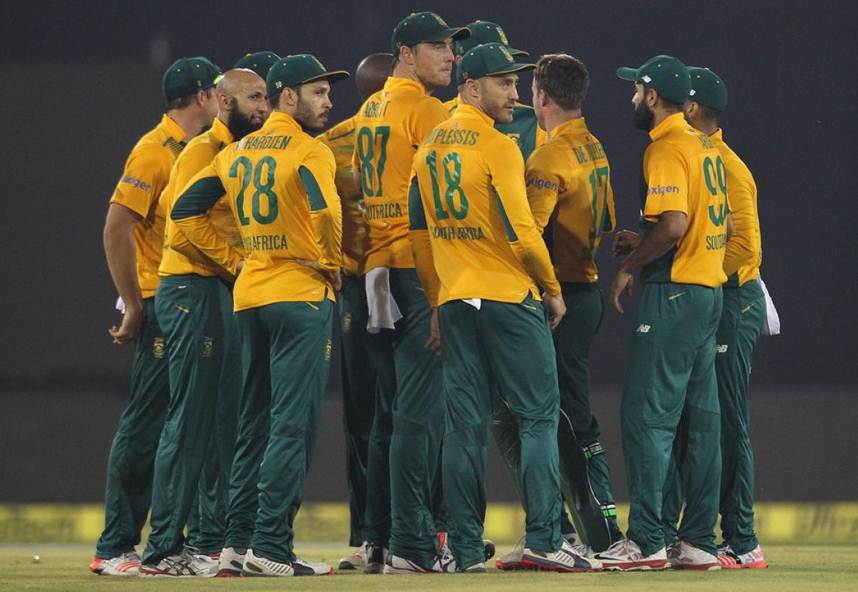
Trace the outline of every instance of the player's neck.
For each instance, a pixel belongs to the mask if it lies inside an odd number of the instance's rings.
[[[550,133],[559,126],[569,121],[582,118],[582,113],[581,109],[569,111],[557,109],[558,110],[547,110],[543,116],[546,132]]]
[[[672,115],[677,113],[681,113],[681,111],[664,109],[659,107],[655,107],[657,108],[652,109],[654,115],[653,120],[652,129],[656,128],[659,125],[666,119]]]
[[[400,61],[394,68],[391,76],[395,78],[401,78],[411,80],[419,83],[425,90],[427,94],[432,94],[435,88],[427,85],[425,81],[421,80],[417,74],[415,69]]]
[[[184,140],[190,139],[200,134],[204,126],[200,116],[194,109],[174,109],[167,111],[166,115],[178,124],[186,134]]]

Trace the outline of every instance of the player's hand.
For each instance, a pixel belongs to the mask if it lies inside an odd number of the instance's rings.
[[[634,277],[632,274],[622,270],[618,270],[609,291],[609,298],[613,306],[621,314],[625,313],[620,302],[620,296],[625,291],[630,297],[633,293]]]
[[[543,301],[549,312],[549,317],[548,321],[552,330],[556,328],[566,313],[567,309],[562,294],[558,294],[553,296],[546,293],[543,296]]]
[[[612,252],[615,257],[629,254],[638,247],[641,241],[641,238],[639,234],[628,230],[622,230],[614,236],[612,248]]]
[[[438,308],[433,308],[430,320],[430,333],[425,345],[426,348],[436,352],[440,351],[441,345],[441,338],[439,316]]]
[[[331,285],[335,291],[339,291],[342,287],[342,279],[339,270],[334,271],[328,270],[323,268],[318,261],[301,259],[296,259],[295,261],[300,264],[315,270],[322,274]]]
[[[143,312],[142,307],[134,306],[128,306],[126,303],[126,309],[121,322],[120,326],[112,326],[108,331],[112,338],[114,344],[123,344],[133,342],[139,333],[143,320]]]

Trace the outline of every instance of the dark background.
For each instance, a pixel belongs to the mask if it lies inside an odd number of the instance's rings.
[[[267,49],[281,54],[312,52],[330,68],[352,69],[368,52],[387,51],[392,27],[409,11],[432,9],[456,26],[481,18],[502,24],[512,45],[538,55],[562,50],[582,58],[589,66],[592,84],[584,115],[611,159],[620,228],[635,227],[638,211],[637,184],[646,136],[631,127],[631,85],[614,77],[617,65],[637,66],[656,53],[671,53],[691,65],[711,66],[727,82],[730,103],[723,121],[726,139],[752,169],[758,185],[764,249],[763,274],[780,312],[784,335],[761,339],[755,356],[753,408],[758,450],[761,496],[771,499],[835,499],[856,496],[858,477],[842,475],[841,459],[858,455],[853,425],[858,416],[858,319],[853,304],[856,293],[856,197],[858,158],[856,95],[858,7],[852,2],[507,2],[315,2],[170,2],[158,0],[138,3],[106,1],[3,3],[0,21],[0,104],[3,110],[2,254],[0,368],[0,501],[100,501],[108,445],[127,395],[131,349],[113,346],[105,330],[119,319],[113,308],[115,293],[104,262],[100,236],[107,202],[132,144],[161,118],[160,77],[167,65],[180,56],[205,55],[226,69],[246,52]],[[631,319],[608,311],[591,356],[597,406],[623,498],[617,419],[618,400],[626,364]],[[340,380],[335,368],[319,452],[333,461],[310,477],[308,499],[345,499],[339,414]],[[360,103],[352,83],[334,86],[334,121],[350,116]],[[492,473],[502,485],[491,489],[497,499],[512,499],[513,489],[494,459]],[[603,247],[600,257],[603,287],[609,283],[615,266]],[[528,75],[518,86],[523,101],[530,102]],[[438,97],[452,97],[452,87]]]

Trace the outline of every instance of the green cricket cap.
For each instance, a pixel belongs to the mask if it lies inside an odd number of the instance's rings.
[[[689,100],[692,100],[704,106],[715,110],[719,112],[723,112],[727,105],[727,89],[725,84],[720,77],[708,68],[698,67],[689,67],[688,70],[691,80],[691,90]]]
[[[622,67],[617,69],[617,76],[621,79],[643,84],[645,87],[654,89],[661,96],[670,101],[681,104],[688,100],[691,89],[691,81],[685,64],[675,57],[667,55],[657,55],[646,62],[638,68]]]
[[[234,68],[239,68],[250,69],[266,80],[267,73],[270,69],[281,58],[277,54],[269,51],[260,51],[253,53],[249,53],[236,62]]]
[[[214,86],[221,73],[220,68],[204,57],[197,57],[181,58],[176,61],[167,69],[162,78],[162,92],[165,100],[171,100],[193,94],[200,90],[205,90]]]
[[[451,27],[439,16],[432,12],[425,11],[411,14],[400,21],[394,29],[391,39],[391,45],[394,55],[399,55],[399,48],[403,46],[412,47],[422,42],[439,42],[449,38],[457,41],[468,37],[470,33],[466,27]]]
[[[269,97],[279,94],[285,87],[295,88],[303,84],[321,80],[327,80],[334,82],[350,77],[349,73],[343,70],[327,71],[321,62],[311,54],[298,54],[288,56],[279,60],[271,66],[267,74],[266,83]]]
[[[513,56],[529,56],[528,52],[510,47],[508,39],[504,31],[501,26],[495,23],[487,21],[478,20],[465,26],[471,34],[465,39],[454,42],[454,53],[458,56],[462,56],[470,50],[478,45],[495,42],[505,45]]]
[[[464,55],[457,68],[457,83],[462,84],[468,79],[477,79],[487,76],[511,73],[536,68],[535,64],[521,63],[515,62],[510,50],[503,44],[495,42],[476,46]]]

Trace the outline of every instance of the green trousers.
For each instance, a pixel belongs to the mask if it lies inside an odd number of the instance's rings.
[[[234,455],[239,403],[241,396],[241,346],[237,321],[234,313],[231,291],[224,285],[220,302],[220,310],[223,326],[223,358],[219,378],[214,428],[211,432],[208,448],[211,452],[204,461],[196,504],[188,521],[188,543],[204,554],[219,552],[224,546],[226,530],[226,519],[229,502],[229,479]],[[196,517],[197,526],[192,530],[191,517]]]
[[[720,414],[714,365],[716,332],[722,309],[722,290],[693,285],[667,283],[648,283],[643,286],[634,325],[635,329],[630,364],[621,406],[621,427],[630,498],[630,511],[628,537],[638,544],[646,556],[666,546],[662,526],[662,504],[675,442],[680,451],[682,479],[687,505],[679,531],[679,537],[708,552],[715,553],[714,531],[718,510],[718,494],[721,471],[720,433]]]
[[[428,337],[431,311],[414,269],[390,269],[391,292],[403,316],[397,323],[394,330],[384,330],[370,338],[372,354],[379,377],[374,420],[370,438],[368,468],[368,499],[366,529],[368,541],[384,546],[386,525],[382,479],[389,466],[389,552],[429,568],[438,554],[437,530],[433,515],[433,491],[437,491],[436,484],[444,426],[444,399],[441,387],[441,357],[424,346]],[[384,446],[389,433],[389,446]]]
[[[721,413],[721,437],[722,471],[720,499],[721,528],[724,541],[738,554],[747,553],[759,545],[754,529],[753,503],[754,481],[753,455],[750,438],[750,417],[748,407],[748,398],[753,351],[765,320],[765,301],[758,281],[749,281],[740,287],[723,289],[723,310],[716,337],[717,349],[715,364]],[[673,478],[668,481],[669,486],[665,492],[664,511],[665,534],[667,541],[677,536],[676,528],[683,499],[680,476],[681,458],[673,463]]]
[[[486,503],[484,478],[494,393],[499,391],[517,424],[520,454],[519,485],[526,514],[526,548],[545,551],[555,551],[561,544],[560,522],[561,504],[557,432],[559,409],[559,394],[554,350],[543,307],[539,301],[528,298],[520,304],[512,304],[483,300],[479,310],[462,301],[447,302],[440,307],[443,357],[443,384],[446,397],[446,431],[443,450],[443,479],[450,524],[450,543],[461,569],[484,561],[482,537]]]
[[[105,499],[105,526],[96,546],[96,556],[105,560],[132,551],[140,541],[141,532],[149,512],[152,489],[153,464],[170,396],[165,341],[156,317],[154,298],[143,299],[143,324],[135,345],[131,376],[130,400],[121,418],[110,450],[107,467]]]
[[[171,397],[155,460],[152,499],[151,533],[142,559],[143,563],[156,563],[164,557],[179,551],[184,543],[184,528],[198,493],[204,461],[212,452],[210,446],[218,397],[218,383],[223,357],[223,319],[221,313],[221,299],[227,290],[219,278],[191,275],[162,277],[156,296],[156,308],[159,321],[165,333],[168,353]]]
[[[577,440],[584,450],[591,487],[602,508],[603,514],[607,520],[612,540],[617,540],[623,536],[617,524],[615,501],[610,480],[610,472],[604,451],[599,441],[600,429],[597,420],[591,412],[590,396],[589,352],[593,340],[601,324],[604,308],[602,295],[597,285],[592,283],[562,283],[564,299],[567,305],[567,314],[553,333],[560,394],[560,408],[571,420]],[[495,439],[514,478],[518,480],[517,468],[519,455],[517,429],[514,419],[505,404],[496,404],[493,422]],[[574,528],[565,511],[561,509],[561,531],[565,534],[574,532]]]
[[[366,329],[368,313],[364,277],[346,275],[343,279],[343,284],[338,300],[339,317],[341,326],[342,354],[341,363],[343,390],[343,423],[346,445],[346,473],[349,496],[350,518],[350,546],[358,546],[368,539],[364,526],[367,503],[367,477],[370,433],[374,417],[376,389],[378,379],[370,352],[369,335]],[[387,471],[384,470],[384,482],[388,480]]]
[[[226,542],[227,547],[252,548],[257,555],[282,563],[293,561],[294,520],[302,502],[305,480],[310,463],[330,368],[333,305],[328,299],[320,302],[282,302],[238,312],[237,317],[241,336],[243,369],[243,394],[240,404],[236,449],[230,481],[230,501]]]

